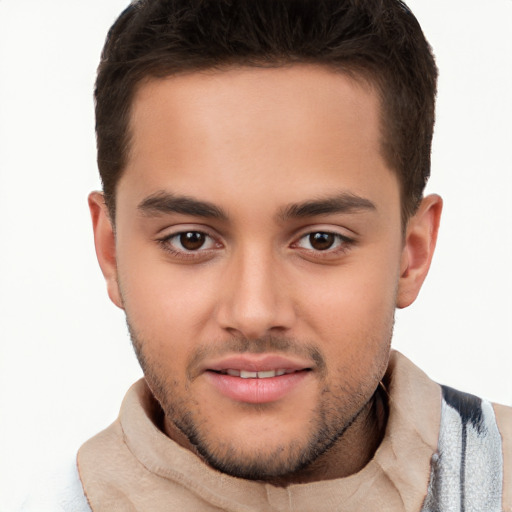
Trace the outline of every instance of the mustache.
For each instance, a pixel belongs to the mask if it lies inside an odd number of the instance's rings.
[[[191,380],[198,373],[198,369],[206,359],[215,358],[237,354],[251,354],[273,353],[292,356],[297,356],[313,362],[316,370],[321,375],[325,375],[327,369],[326,360],[318,346],[290,337],[271,334],[256,338],[249,338],[241,336],[235,336],[222,340],[218,340],[202,344],[193,351],[186,368],[186,374]],[[145,347],[150,344],[150,340],[144,339],[137,333],[127,317],[126,321],[133,348],[144,372],[150,370],[146,355]],[[168,342],[172,344],[172,339]]]
[[[268,335],[258,338],[234,337],[226,340],[213,342],[210,344],[199,347],[193,354],[187,366],[187,375],[191,376],[195,374],[197,369],[205,359],[216,358],[229,355],[238,354],[251,354],[274,353],[285,355],[293,355],[308,359],[314,362],[316,368],[320,373],[324,373],[326,369],[326,363],[325,358],[317,346],[299,341],[294,338],[272,335]]]

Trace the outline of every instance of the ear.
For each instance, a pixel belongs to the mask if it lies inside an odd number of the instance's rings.
[[[430,267],[436,244],[442,209],[442,198],[436,195],[429,195],[423,199],[416,214],[410,218],[407,226],[404,245],[401,258],[400,277],[398,285],[397,308],[404,308],[413,303],[419,292]]]
[[[93,224],[94,238],[97,258],[103,274],[106,281],[108,294],[113,303],[120,308],[123,308],[122,300],[119,288],[118,281],[116,254],[115,234],[103,194],[100,192],[92,192],[88,198],[88,202]]]

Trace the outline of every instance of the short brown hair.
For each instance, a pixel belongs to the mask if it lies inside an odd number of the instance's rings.
[[[382,151],[389,165],[397,172],[401,184],[402,216],[404,224],[417,208],[430,173],[430,155],[435,113],[437,70],[433,54],[415,17],[404,3],[398,0],[141,0],[133,2],[120,16],[110,30],[102,54],[95,88],[98,161],[106,202],[113,221],[115,217],[115,188],[125,166],[130,142],[129,125],[131,105],[137,85],[145,78],[170,76],[178,73],[237,65],[244,66],[277,66],[298,63],[318,64],[363,78],[375,86],[380,95],[382,111]]]

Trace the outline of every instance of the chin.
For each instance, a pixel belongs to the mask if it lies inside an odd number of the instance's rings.
[[[298,472],[310,464],[328,448],[328,446],[320,447],[317,442],[312,446],[305,446],[301,443],[293,441],[275,447],[274,449],[265,451],[253,450],[249,453],[232,446],[220,446],[215,449],[201,443],[197,444],[196,448],[202,458],[212,467],[226,474],[243,479],[268,481]]]
[[[230,436],[228,431],[222,437],[214,435],[208,427],[208,422],[193,422],[190,416],[181,418],[182,421],[173,421],[174,425],[183,433],[202,459],[213,468],[232,476],[244,479],[270,481],[294,474],[304,469],[314,462],[332,446],[344,433],[350,422],[328,422],[321,412],[305,423],[310,427],[308,432],[280,432],[281,440],[275,437],[267,438],[254,431],[249,434]]]

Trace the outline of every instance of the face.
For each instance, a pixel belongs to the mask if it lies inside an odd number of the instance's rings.
[[[132,338],[148,384],[165,411],[169,435],[179,431],[212,466],[244,478],[270,478],[291,473],[313,461],[347,430],[370,400],[386,368],[400,278],[404,273],[404,243],[401,229],[399,187],[395,174],[387,167],[380,150],[379,107],[376,93],[368,86],[322,68],[306,66],[273,69],[241,68],[184,75],[143,83],[135,96],[131,121],[132,138],[128,163],[117,189],[115,246],[111,246],[109,289],[111,297],[126,313]]]

